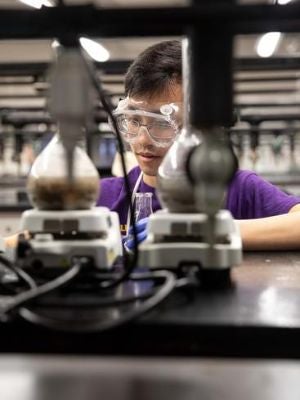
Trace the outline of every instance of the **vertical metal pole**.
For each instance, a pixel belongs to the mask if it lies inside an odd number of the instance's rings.
[[[224,28],[215,33],[212,25],[210,32],[204,33],[195,27],[191,27],[188,36],[190,43],[190,78],[191,82],[190,89],[191,98],[190,115],[191,125],[197,128],[209,128],[215,126],[230,126],[233,120],[232,59],[232,50],[233,36],[229,27],[224,23]],[[234,3],[236,0],[213,0],[213,6],[217,7],[219,3]],[[192,3],[196,6],[202,1],[200,0],[192,0]],[[210,0],[206,3],[212,4]]]

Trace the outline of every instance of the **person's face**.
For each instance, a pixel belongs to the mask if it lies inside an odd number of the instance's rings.
[[[153,176],[157,176],[158,169],[165,155],[170,147],[171,147],[172,143],[167,147],[160,147],[156,146],[149,136],[145,129],[140,129],[139,135],[134,143],[130,145],[132,151],[137,159],[139,165],[141,169],[145,175]],[[133,97],[133,100],[138,101],[146,101],[149,105],[149,109],[155,109],[157,104],[162,104],[175,103],[182,102],[182,88],[180,84],[175,84],[172,88],[168,93],[163,93],[160,95],[155,96],[151,96],[151,98],[141,97]],[[147,119],[143,123],[147,124]]]

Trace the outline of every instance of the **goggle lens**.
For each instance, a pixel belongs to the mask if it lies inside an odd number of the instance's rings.
[[[154,142],[158,144],[167,146],[173,141],[177,134],[178,130],[176,126],[173,122],[166,119],[160,118],[147,118],[147,123],[143,123],[142,119],[139,116],[122,114],[116,117],[118,127],[123,136],[125,140],[131,143],[137,139],[140,133],[140,129],[143,127],[146,128],[149,135]]]

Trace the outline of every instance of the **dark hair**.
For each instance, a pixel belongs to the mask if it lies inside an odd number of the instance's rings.
[[[141,95],[152,96],[164,90],[168,91],[174,83],[182,83],[182,59],[181,42],[177,40],[171,40],[169,41],[164,41],[151,46],[142,52],[131,65],[128,70],[125,77],[125,94],[132,96]]]

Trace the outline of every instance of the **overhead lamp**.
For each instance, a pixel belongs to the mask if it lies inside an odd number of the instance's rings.
[[[99,43],[95,41],[85,37],[80,37],[79,41],[82,47],[90,57],[94,60],[98,62],[104,62],[108,60],[110,56],[108,50]]]
[[[56,49],[60,47],[61,44],[60,43],[57,39],[53,39],[55,40],[52,40],[51,45],[52,49],[56,50]]]
[[[281,33],[279,32],[269,32],[260,37],[256,45],[256,51],[258,55],[259,56],[265,58],[272,56],[276,50],[278,46],[281,37]]]
[[[99,43],[95,41],[85,37],[80,37],[79,41],[81,46],[92,59],[98,62],[103,62],[107,61],[110,57],[110,55],[107,49]],[[53,50],[57,50],[61,45],[59,41],[60,40],[54,39],[51,44],[51,46]]]
[[[54,7],[54,5],[52,1],[50,0],[18,0],[21,2],[29,6],[39,9],[43,6],[50,7]]]
[[[273,55],[277,48],[282,35],[281,32],[268,32],[259,38],[256,45],[256,51],[259,56],[265,58],[269,57]],[[293,0],[273,0],[274,5],[283,5],[288,4],[288,3]]]
[[[282,5],[283,5],[287,4],[291,1],[293,0],[277,0],[277,4]]]

